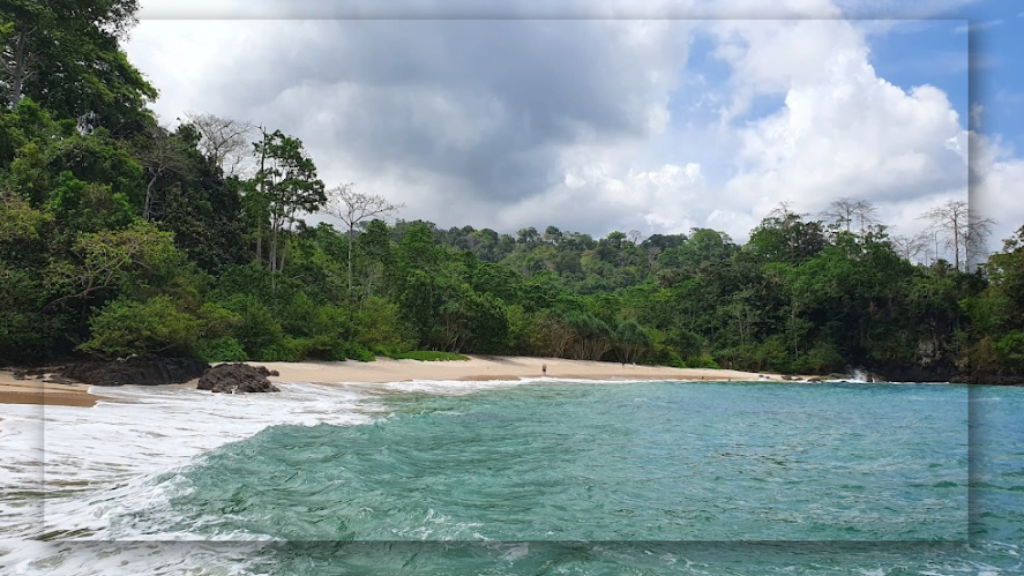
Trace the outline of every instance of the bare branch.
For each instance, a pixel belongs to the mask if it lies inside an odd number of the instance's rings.
[[[822,216],[830,220],[836,228],[844,228],[846,232],[851,232],[852,226],[856,221],[860,233],[864,234],[871,226],[879,223],[877,216],[877,210],[869,200],[855,200],[848,197],[844,197],[832,202],[827,210],[822,212]]]
[[[321,211],[340,220],[348,226],[348,242],[349,246],[348,263],[348,288],[351,293],[353,283],[352,254],[355,227],[365,221],[391,214],[404,207],[404,205],[392,203],[382,196],[358,193],[353,190],[354,184],[339,185],[327,192],[328,202]]]
[[[199,146],[203,154],[211,158],[224,172],[227,176],[242,176],[254,171],[254,167],[245,165],[251,160],[251,143],[256,133],[256,127],[250,122],[224,118],[211,114],[202,114],[190,112],[185,116],[202,136]]]
[[[976,259],[985,253],[985,247],[995,220],[978,216],[971,211],[968,202],[950,200],[926,212],[921,218],[931,222],[930,230],[936,235],[936,243],[939,235],[943,237],[945,246],[952,249],[954,265],[957,269],[965,270],[976,265]]]
[[[890,241],[895,252],[905,259],[912,262],[916,261],[919,256],[926,251],[929,239],[928,237],[922,234],[918,234],[913,236],[899,235],[891,237]]]

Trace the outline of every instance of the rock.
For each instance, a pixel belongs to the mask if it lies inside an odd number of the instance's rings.
[[[262,366],[255,367],[240,363],[221,364],[206,371],[200,379],[197,388],[201,390],[209,390],[215,393],[255,393],[280,392],[278,388],[268,381],[268,377],[279,375],[277,371],[271,371]]]
[[[1024,373],[1007,370],[1002,371],[989,369],[965,373],[959,373],[950,379],[950,383],[963,384],[986,385],[1015,386],[1024,386]]]
[[[184,383],[199,377],[209,368],[209,364],[199,360],[183,358],[135,357],[123,361],[119,360],[107,362],[94,361],[72,364],[55,371],[61,377],[96,386],[145,385],[160,385]]]
[[[42,379],[44,383],[49,383],[65,385],[71,385],[78,384],[78,382],[74,380],[57,375],[55,375],[47,379],[42,376],[37,377],[37,379]]]
[[[812,383],[819,383],[823,381],[819,378],[815,377],[812,377],[807,379],[807,382]]]

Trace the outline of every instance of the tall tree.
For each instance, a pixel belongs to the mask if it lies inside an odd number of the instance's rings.
[[[843,229],[848,233],[852,231],[852,226],[856,223],[861,233],[866,232],[869,227],[878,223],[877,210],[871,202],[863,199],[857,200],[847,197],[843,197],[832,202],[822,215],[830,220],[835,227]]]
[[[966,270],[976,256],[983,251],[994,220],[990,218],[984,218],[972,212],[967,201],[950,200],[931,209],[920,217],[930,222],[932,230],[939,235],[944,236],[945,245],[952,250],[954,266],[957,270]]]
[[[25,96],[37,101],[60,118],[76,118],[85,127],[103,126],[115,131],[140,129],[145,118],[152,114],[145,109],[146,101],[156,98],[156,91],[127,59],[118,43],[136,22],[137,0],[5,0],[0,6],[0,23],[7,23],[0,37],[3,43],[0,65],[0,91],[10,107],[15,110]]]
[[[245,177],[248,170],[247,162],[253,156],[248,153],[251,142],[257,130],[252,123],[213,115],[190,112],[186,114],[187,120],[201,137],[198,144],[201,151],[223,170],[225,176],[234,176]]]
[[[355,234],[355,227],[362,223],[392,214],[405,205],[392,203],[382,196],[360,193],[353,190],[354,185],[350,183],[333,188],[327,193],[328,199],[323,211],[345,223],[347,227],[348,247],[348,289],[350,293],[353,286],[353,246]]]
[[[317,168],[304,149],[300,139],[287,136],[278,130],[269,134],[264,131],[262,140],[254,145],[255,153],[260,159],[260,168],[255,177],[255,184],[268,216],[267,228],[270,244],[268,268],[272,273],[282,271],[284,263],[284,254],[279,245],[281,237],[297,219],[299,212],[314,213],[327,201],[324,184],[317,176]]]
[[[142,218],[147,221],[152,219],[156,201],[154,191],[155,186],[159,180],[170,173],[182,174],[187,168],[188,161],[183,143],[180,139],[171,134],[163,127],[153,124],[147,132],[142,135],[135,154],[147,172],[147,181],[142,213]]]

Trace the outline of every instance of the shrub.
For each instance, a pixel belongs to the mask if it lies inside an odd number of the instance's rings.
[[[142,355],[157,352],[164,353],[189,354],[195,342],[199,339],[203,327],[200,319],[178,308],[176,301],[166,296],[157,296],[142,302],[119,299],[106,306],[90,319],[91,338],[79,346],[80,350],[114,356]]]
[[[435,351],[412,351],[396,353],[397,352],[385,353],[386,356],[393,359],[407,359],[423,361],[454,361],[469,360],[469,357],[461,354]]]
[[[221,337],[213,339],[202,339],[197,342],[194,348],[194,355],[203,360],[209,363],[226,362],[240,362],[247,361],[249,358],[239,342],[234,337]]]

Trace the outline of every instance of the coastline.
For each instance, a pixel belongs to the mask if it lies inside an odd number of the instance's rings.
[[[469,360],[435,361],[399,360],[380,358],[373,362],[249,362],[248,364],[278,371],[281,375],[270,379],[275,382],[302,382],[318,384],[359,383],[382,383],[416,381],[476,381],[517,380],[525,378],[545,378],[552,381],[563,380],[636,381],[659,380],[700,381],[783,381],[782,376],[723,369],[685,368],[634,365],[605,362],[514,356],[493,356],[471,355]],[[546,376],[542,369],[547,366]]]
[[[624,364],[606,362],[513,356],[486,356],[472,355],[469,360],[436,361],[396,360],[382,357],[373,362],[246,362],[278,371],[280,376],[270,378],[274,383],[290,383],[297,382],[328,385],[348,383],[365,383],[372,384],[414,381],[490,381],[546,378],[542,367],[547,366],[546,380],[588,380],[622,382],[664,380],[693,381],[784,381],[780,375],[722,369],[686,368]],[[0,404],[25,404],[91,407],[106,397],[90,392],[94,387],[83,384],[61,384],[29,377],[18,379],[11,370],[0,370]],[[168,385],[161,388],[195,388],[197,379],[186,383]]]
[[[0,404],[24,404],[70,406],[75,407],[91,407],[104,397],[90,393],[90,386],[78,383],[70,384],[59,384],[29,377],[22,379],[15,378],[14,373],[8,370],[0,370]]]

